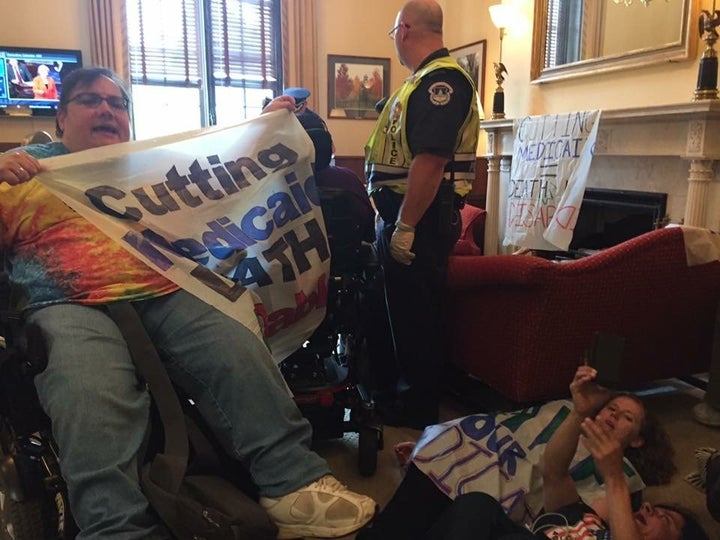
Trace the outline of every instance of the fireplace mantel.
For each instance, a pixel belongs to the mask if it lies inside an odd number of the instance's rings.
[[[673,178],[662,180],[672,183],[678,191],[676,200],[685,199],[684,209],[676,208],[677,220],[689,225],[718,229],[720,215],[712,215],[710,210],[720,206],[720,193],[712,193],[718,182],[714,182],[713,162],[720,159],[720,100],[706,100],[678,104],[602,111],[593,163],[588,180],[588,187],[612,174],[619,168],[611,158],[629,158],[623,160],[623,174],[627,177],[622,186],[627,189],[647,189],[643,182],[657,181],[656,175],[672,174]],[[481,126],[487,133],[488,183],[487,188],[485,253],[492,254],[499,253],[504,229],[498,219],[504,214],[500,205],[500,193],[509,180],[513,144],[512,119],[482,121]],[[682,177],[678,176],[676,160],[681,162]]]

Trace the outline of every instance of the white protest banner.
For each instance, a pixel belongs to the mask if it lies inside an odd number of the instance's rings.
[[[207,129],[145,141],[137,141],[88,150],[43,160],[49,171],[36,177],[43,185],[126,249],[175,283],[234,318],[266,340],[277,362],[301,346],[325,315],[330,256],[324,223],[311,166],[315,154],[311,141],[293,114],[284,110],[263,115],[233,127]]]
[[[572,409],[570,400],[557,400],[542,405],[511,412],[486,413],[471,415],[426,428],[414,450],[412,461],[442,492],[452,499],[461,494],[473,492],[485,492],[496,498],[515,522],[531,522],[543,507],[542,484],[542,459],[547,442]],[[579,445],[569,469],[581,499],[590,503],[604,494],[604,487],[591,455],[582,445]],[[642,490],[646,486],[630,462],[624,457],[624,470],[631,492]]]
[[[508,195],[504,244],[543,250],[567,250],[570,244],[583,197],[587,178],[592,159],[601,114],[599,110],[564,114],[529,117],[514,120],[513,127],[514,143]]]

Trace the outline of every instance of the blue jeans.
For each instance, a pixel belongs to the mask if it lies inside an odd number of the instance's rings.
[[[41,328],[47,346],[48,367],[34,379],[42,406],[51,419],[54,436],[59,446],[62,472],[68,486],[71,508],[81,531],[79,539],[101,538],[136,539],[168,538],[149,506],[138,484],[138,457],[148,425],[150,399],[145,389],[140,385],[126,345],[116,325],[103,310],[79,305],[56,305],[33,311],[27,319]],[[183,290],[166,296],[133,303],[157,348],[174,383],[194,400],[201,414],[225,450],[244,464],[263,496],[274,497],[287,494],[329,473],[327,462],[310,450],[311,428],[290,397],[282,375],[264,344],[243,326]]]

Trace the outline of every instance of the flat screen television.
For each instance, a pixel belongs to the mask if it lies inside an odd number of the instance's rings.
[[[69,72],[82,66],[82,55],[80,50],[74,50],[27,47],[0,46],[0,114],[50,116],[55,116],[62,91],[62,82]]]

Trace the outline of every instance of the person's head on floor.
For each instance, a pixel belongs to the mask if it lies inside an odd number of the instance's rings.
[[[709,540],[708,536],[700,524],[698,518],[690,511],[680,506],[673,504],[653,504],[645,502],[633,516],[637,528],[645,540]]]
[[[636,395],[628,393],[615,393],[596,415],[596,419],[603,421],[613,435],[621,444],[625,456],[634,466],[647,485],[667,484],[676,470],[674,463],[674,449],[668,435],[656,415],[649,410],[643,400]]]
[[[596,413],[596,419],[602,421],[607,427],[614,438],[619,441],[623,448],[632,447],[641,447],[644,443],[641,432],[647,413],[645,406],[640,400],[630,395],[621,394],[613,397]]]

